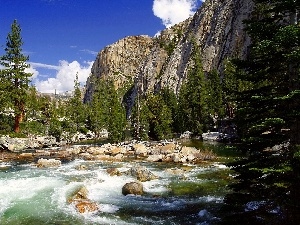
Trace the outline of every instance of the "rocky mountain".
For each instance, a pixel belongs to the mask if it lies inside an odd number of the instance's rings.
[[[100,51],[94,63],[91,75],[88,79],[86,86],[85,101],[90,101],[95,86],[95,82],[101,82],[101,79],[109,78],[114,80],[116,88],[127,86],[132,87],[127,96],[130,105],[135,97],[138,89],[145,94],[152,92],[166,86],[170,87],[177,94],[182,83],[185,79],[188,71],[193,63],[191,59],[192,47],[192,43],[197,43],[201,52],[204,72],[208,72],[214,69],[218,70],[223,77],[224,69],[224,60],[233,56],[244,57],[246,56],[250,40],[243,30],[243,20],[248,18],[253,8],[254,4],[251,0],[206,0],[198,10],[193,17],[168,29],[163,30],[159,36],[152,38],[145,36],[139,36],[127,37],[111,45]]]

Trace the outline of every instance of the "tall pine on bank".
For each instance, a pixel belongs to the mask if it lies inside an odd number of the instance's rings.
[[[236,79],[248,84],[235,93],[237,106],[236,117],[244,148],[250,155],[246,159],[232,164],[233,169],[239,174],[236,178],[238,182],[232,186],[234,193],[226,196],[225,202],[232,213],[222,223],[227,224],[278,224],[300,224],[300,197],[299,193],[300,187],[300,175],[299,171],[300,159],[299,155],[300,131],[299,121],[300,117],[299,108],[300,90],[299,86],[300,50],[300,31],[298,14],[300,7],[300,2],[295,0],[270,1],[264,0],[255,0],[256,6],[251,19],[246,22],[246,29],[252,40],[249,56],[246,60],[234,60]]]
[[[113,82],[110,80],[100,79],[96,85],[96,81],[94,81],[96,87],[93,95],[92,100],[89,104],[89,117],[88,121],[90,129],[98,136],[103,129],[106,129],[109,133],[109,138],[111,142],[116,142],[124,140],[124,135],[126,123],[126,116],[125,109],[123,106]]]
[[[22,47],[23,43],[21,35],[21,29],[19,25],[15,19],[11,26],[11,30],[7,37],[5,53],[1,58],[0,63],[5,68],[0,71],[1,93],[6,97],[1,97],[2,103],[4,103],[5,107],[12,107],[15,115],[14,129],[13,129],[16,133],[20,133],[20,124],[22,121],[25,113],[25,109],[30,80],[29,80],[32,74],[25,72],[25,69],[30,67],[26,62],[30,58],[22,53]]]
[[[80,88],[80,84],[78,78],[78,74],[77,72],[74,82],[74,93],[72,97],[68,100],[67,107],[68,111],[67,112],[69,117],[73,124],[72,128],[73,130],[73,132],[82,132],[83,129],[86,121],[86,114],[85,105],[83,104],[82,95]]]
[[[210,118],[209,112],[208,99],[208,83],[204,73],[201,61],[200,50],[194,40],[193,42],[193,51],[192,56],[193,64],[188,73],[186,80],[187,80],[182,86],[179,93],[178,102],[178,121],[181,132],[187,131],[191,131],[195,135],[200,135],[208,130],[208,126]]]

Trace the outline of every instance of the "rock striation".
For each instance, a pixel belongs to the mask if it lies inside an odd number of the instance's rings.
[[[132,36],[126,37],[120,40],[113,44],[106,47],[98,53],[97,57],[92,67],[91,71],[91,75],[88,79],[86,83],[86,90],[84,98],[84,101],[87,102],[91,100],[93,92],[94,92],[95,84],[101,80],[109,78],[113,80],[116,88],[121,88],[125,86],[129,83],[133,83],[135,75],[137,74],[140,65],[150,53],[153,44],[153,40],[151,37],[144,35],[138,36]]]
[[[145,36],[141,36],[127,37],[111,45],[100,51],[95,61],[89,78],[86,85],[85,102],[90,101],[94,90],[95,83],[101,82],[101,78],[109,78],[114,80],[116,88],[127,88],[132,87],[127,94],[127,104],[130,108],[138,90],[144,94],[155,91],[167,86],[177,93],[185,79],[188,71],[193,64],[191,59],[193,42],[197,44],[201,52],[203,67],[204,71],[208,72],[215,69],[219,71],[221,77],[224,76],[224,63],[227,58],[234,57],[238,57],[242,58],[246,56],[248,47],[250,43],[250,39],[243,30],[244,26],[242,21],[249,17],[254,6],[253,0],[206,0],[193,17],[168,29],[163,30],[160,35],[152,38]]]

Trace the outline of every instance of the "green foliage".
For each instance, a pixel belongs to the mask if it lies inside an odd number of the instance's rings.
[[[112,81],[108,81],[108,92],[109,96],[108,115],[109,115],[108,119],[108,123],[109,139],[113,142],[118,142],[124,140],[125,136],[124,131],[126,124],[126,114],[124,106],[123,106],[120,98],[119,95],[115,89],[114,85]]]
[[[299,215],[299,190],[300,186],[298,181],[300,177],[297,157],[298,153],[295,147],[300,142],[299,133],[300,129],[299,112],[300,105],[298,93],[300,89],[299,68],[300,54],[300,33],[299,20],[296,16],[300,8],[299,1],[277,1],[257,0],[252,19],[246,22],[246,29],[252,40],[249,56],[246,60],[233,60],[233,67],[229,68],[229,78],[224,82],[228,90],[236,89],[231,92],[227,92],[228,99],[235,102],[237,106],[236,120],[243,143],[243,148],[249,155],[245,160],[236,162],[231,164],[232,168],[239,174],[236,178],[239,182],[232,185],[233,194],[226,196],[225,202],[234,213],[224,220],[224,224],[236,223],[257,224],[298,224],[300,220]],[[245,211],[245,206],[250,202],[257,202],[257,207]],[[279,209],[279,213],[271,213]]]
[[[149,111],[148,117],[149,121],[149,136],[154,139],[157,140],[167,139],[171,137],[172,137],[171,127],[172,121],[172,116],[171,111],[165,103],[162,97],[158,94],[154,95],[148,95],[147,98],[147,107]]]
[[[219,118],[223,118],[225,114],[224,110],[223,95],[222,91],[223,92],[221,83],[221,79],[219,74],[216,70],[212,70],[214,71],[209,72],[207,76],[208,88],[208,105],[210,113],[210,114],[215,116]]]
[[[107,80],[101,79],[97,84],[94,92],[92,100],[88,107],[89,107],[90,113],[89,111],[88,122],[89,126],[87,127],[98,135],[103,129],[107,129],[109,133],[109,139],[114,142],[124,140],[124,132],[126,124],[126,113],[121,101],[119,95],[115,89],[113,82],[111,80]]]
[[[67,108],[66,113],[66,115],[68,119],[72,124],[71,126],[75,128],[70,130],[69,132],[75,133],[79,131],[85,124],[86,118],[86,111],[85,106],[83,103],[82,96],[80,88],[80,84],[78,80],[78,74],[76,74],[76,78],[74,81],[74,93],[72,97],[68,100],[66,108]]]
[[[166,105],[169,110],[170,108],[172,121],[171,127],[173,132],[180,132],[180,129],[178,121],[178,101],[176,96],[174,92],[170,89],[166,87],[162,89],[159,94]]]
[[[4,109],[11,106],[13,108],[15,116],[14,131],[16,132],[20,132],[20,123],[21,123],[25,113],[25,107],[27,100],[27,95],[29,87],[30,78],[32,74],[24,72],[26,71],[24,70],[30,66],[26,62],[30,58],[22,53],[22,48],[23,42],[21,36],[21,29],[19,25],[15,19],[11,27],[11,31],[12,32],[8,33],[5,51],[5,53],[0,59],[0,63],[5,69],[1,69],[0,76],[0,92],[4,95],[0,99],[1,103],[4,105]]]
[[[204,74],[200,54],[200,50],[194,42],[193,59],[194,65],[189,71],[187,76],[187,80],[182,86],[179,93],[178,121],[182,133],[187,130],[193,132],[194,135],[200,135],[209,129],[210,119],[209,93],[208,86],[208,81]]]
[[[131,116],[131,120],[133,129],[133,136],[139,139],[146,140],[149,138],[156,140],[168,139],[172,137],[172,111],[165,102],[161,92],[156,94],[149,94],[146,99],[142,99],[136,100],[134,110]]]
[[[0,134],[5,134],[10,133],[14,130],[12,129],[13,127],[14,119],[12,115],[4,113],[1,113],[0,116]]]

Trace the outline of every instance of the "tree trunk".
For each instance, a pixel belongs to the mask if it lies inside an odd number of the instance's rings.
[[[22,114],[18,114],[15,116],[14,131],[15,133],[19,133],[20,131],[20,123],[21,123],[23,119],[23,115]]]
[[[20,124],[23,120],[25,113],[25,108],[24,103],[18,103],[16,100],[16,108],[18,108],[18,112],[15,116],[14,131],[15,133],[19,133],[20,131]]]

